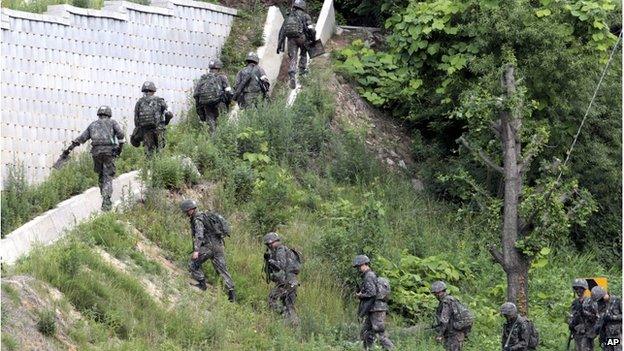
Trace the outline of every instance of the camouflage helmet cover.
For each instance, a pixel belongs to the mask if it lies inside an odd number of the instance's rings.
[[[221,60],[217,59],[216,59],[209,61],[209,68],[215,68],[219,69],[223,68],[223,64]]]
[[[572,287],[575,288],[579,288],[588,289],[588,284],[586,280],[581,278],[576,278],[572,283]]]
[[[198,208],[197,207],[197,205],[195,201],[191,199],[185,199],[187,200],[183,200],[180,204],[180,209],[184,212],[186,212],[192,209]]]
[[[295,8],[299,8],[303,10],[307,9],[306,8],[306,4],[305,0],[295,0],[293,4],[294,9]]]
[[[110,107],[105,105],[98,107],[97,116],[103,115],[111,117],[112,115],[112,111]]]
[[[264,236],[263,240],[265,244],[270,244],[276,241],[280,241],[280,239],[279,235],[275,232],[270,232]]]
[[[596,286],[591,289],[591,297],[593,301],[599,301],[603,299],[606,295],[607,293],[605,289],[599,286]]]
[[[442,281],[436,281],[431,284],[430,290],[432,293],[436,293],[441,292],[446,290],[446,284]]]
[[[151,81],[145,81],[142,86],[141,90],[142,92],[146,92],[150,91],[154,92],[156,91],[156,87],[154,83]]]
[[[357,255],[354,259],[352,265],[354,267],[358,267],[365,264],[369,264],[370,262],[370,260],[368,256],[364,255]]]
[[[517,308],[515,304],[510,302],[506,302],[500,306],[500,312],[503,316],[504,315],[512,316],[517,314]]]
[[[257,63],[259,62],[259,58],[257,54],[255,52],[251,51],[252,52],[249,52],[246,58],[246,61],[249,62],[249,61]]]

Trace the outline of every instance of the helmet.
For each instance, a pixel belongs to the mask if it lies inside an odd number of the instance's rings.
[[[191,199],[185,199],[187,200],[183,200],[180,204],[180,209],[184,212],[186,212],[192,209],[198,208],[197,207],[197,205],[195,201]]]
[[[246,58],[247,63],[248,62],[250,61],[252,62],[259,63],[259,59],[258,55],[254,52],[249,52]]]
[[[517,308],[515,304],[510,302],[506,302],[500,306],[500,312],[503,316],[504,315],[512,316],[517,314]]]
[[[209,63],[209,68],[215,68],[219,69],[223,68],[223,64],[221,60],[217,59],[213,60],[212,59]]]
[[[446,290],[446,284],[442,281],[436,281],[431,284],[430,290],[432,293],[436,293],[441,292]]]
[[[368,256],[364,255],[357,255],[354,259],[352,265],[354,267],[358,267],[364,264],[369,264],[370,262],[370,260]]]
[[[295,0],[293,4],[293,7],[296,8],[300,8],[301,10],[305,10],[306,8],[306,4],[305,0]]]
[[[100,106],[97,112],[97,116],[104,115],[111,117],[112,116],[112,112],[110,107],[105,105],[101,106]]]
[[[263,240],[265,244],[270,244],[276,241],[280,241],[280,239],[279,235],[275,232],[270,232],[264,236]]]
[[[156,91],[156,87],[154,83],[150,81],[147,81],[143,83],[141,90],[142,92],[146,92],[150,91],[154,92]]]
[[[586,280],[585,279],[577,278],[572,282],[572,287],[575,288],[579,288],[588,289],[588,284]]]
[[[607,293],[605,289],[599,286],[596,286],[591,289],[591,297],[593,301],[599,301],[603,299]]]

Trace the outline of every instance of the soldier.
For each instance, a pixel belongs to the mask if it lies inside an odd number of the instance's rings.
[[[622,351],[621,341],[622,325],[622,307],[621,300],[617,297],[607,293],[601,286],[596,286],[591,289],[591,297],[598,319],[594,327],[594,331],[598,334],[601,346],[604,351]]]
[[[217,59],[209,62],[210,71],[201,77],[196,87],[193,95],[196,103],[196,111],[201,122],[208,122],[212,136],[216,132],[217,120],[221,110],[228,107],[231,99],[232,90],[225,74],[219,73],[224,64],[218,59]]]
[[[387,335],[385,328],[385,320],[388,309],[387,301],[377,299],[377,277],[370,267],[370,259],[365,255],[357,255],[353,261],[353,267],[358,269],[362,276],[363,280],[358,292],[354,295],[359,299],[358,318],[364,318],[360,336],[366,351],[372,348],[377,337],[382,347],[387,350],[392,350],[394,345]]]
[[[431,293],[435,295],[439,302],[436,312],[436,323],[435,328],[438,334],[435,341],[444,342],[445,351],[461,351],[468,331],[472,323],[472,314],[467,312],[461,313],[468,310],[456,299],[446,292],[446,284],[440,280],[432,283],[430,289]],[[456,322],[461,321],[462,326]]]
[[[285,316],[290,323],[296,327],[299,323],[299,319],[296,313],[294,305],[296,300],[298,283],[297,276],[299,272],[301,264],[299,254],[295,251],[282,244],[278,234],[274,232],[270,232],[264,236],[263,240],[268,249],[264,255],[267,279],[275,283],[275,287],[271,289],[268,298],[268,303],[271,309]]]
[[[67,156],[72,149],[91,139],[91,152],[94,164],[94,169],[98,176],[99,186],[102,199],[101,209],[108,212],[112,206],[111,198],[112,192],[112,180],[115,175],[115,158],[120,155],[125,141],[123,132],[118,122],[112,119],[112,112],[110,106],[102,106],[97,110],[98,119],[90,124],[86,130],[72,142],[71,146],[62,153]]]
[[[233,98],[238,104],[243,109],[253,106],[257,106],[258,103],[266,98],[269,90],[269,81],[264,70],[258,65],[259,59],[255,52],[249,52],[246,59],[246,67],[239,72],[236,77],[236,89]]]
[[[145,94],[136,102],[134,113],[134,120],[135,128],[131,137],[131,141],[134,146],[138,146],[142,141],[146,150],[147,156],[151,156],[153,152],[164,148],[165,144],[164,133],[167,125],[173,116],[171,112],[167,110],[167,105],[164,99],[159,97],[155,96],[156,88],[154,83],[150,81],[146,81],[142,86],[141,91]]]
[[[180,208],[190,219],[193,242],[193,250],[189,267],[192,277],[198,282],[195,286],[202,290],[207,290],[205,278],[202,268],[203,263],[210,259],[216,272],[221,275],[228,293],[228,299],[233,302],[236,298],[234,287],[234,283],[227,269],[224,250],[224,237],[229,235],[229,226],[223,217],[218,214],[208,212],[200,213],[197,209],[197,203],[193,200],[188,199],[181,202]]]
[[[530,331],[527,319],[524,317],[518,314],[517,308],[515,304],[510,302],[506,302],[501,306],[500,311],[502,315],[506,318],[506,322],[503,326],[502,335],[502,351],[524,351],[529,350]]]
[[[575,279],[572,284],[572,288],[577,298],[572,303],[571,308],[571,312],[568,319],[571,339],[573,339],[575,343],[575,351],[593,351],[594,347],[593,339],[595,338],[595,334],[593,332],[593,322],[587,318],[587,304],[589,299],[585,299],[583,295],[588,288],[587,280],[583,279]]]
[[[306,72],[308,51],[307,53],[307,42],[314,41],[316,33],[310,15],[305,12],[306,8],[306,4],[304,0],[295,0],[291,11],[284,21],[280,30],[277,53],[283,52],[285,39],[287,39],[288,45],[289,67],[288,73],[289,75],[289,85],[291,89],[295,89],[296,85],[297,59],[297,53],[299,50],[299,59],[298,66],[300,75],[304,75]]]

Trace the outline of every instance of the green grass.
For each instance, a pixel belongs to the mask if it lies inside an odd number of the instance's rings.
[[[2,333],[2,344],[5,349],[9,351],[14,351],[19,349],[19,343],[10,335],[6,333]]]

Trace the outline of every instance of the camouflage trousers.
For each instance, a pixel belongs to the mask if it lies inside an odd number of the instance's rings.
[[[279,283],[269,291],[268,301],[269,307],[278,313],[282,314],[290,324],[295,325],[299,325],[299,319],[295,310],[295,305],[297,294],[297,283],[293,282],[292,284],[286,283]]]
[[[294,38],[288,38],[288,45],[289,67],[288,72],[290,77],[293,78],[295,77],[298,67],[300,73],[306,70],[307,64],[308,55],[306,45],[305,47],[306,40],[304,35]]]
[[[189,266],[189,270],[193,278],[198,281],[205,281],[205,275],[202,269],[202,265],[208,260],[210,259],[216,272],[220,275],[224,282],[224,284],[227,290],[234,290],[234,283],[227,269],[225,258],[225,256],[222,252],[218,252],[213,254],[200,252],[199,257],[195,260],[191,260]]]
[[[462,332],[457,332],[456,334],[450,335],[444,337],[444,346],[446,351],[460,351],[462,350],[465,338],[465,334]]]
[[[385,328],[386,311],[375,311],[367,314],[365,318],[361,329],[360,336],[365,350],[370,350],[373,346],[376,338],[378,338],[381,345],[385,350],[393,350],[394,345],[387,335]]]
[[[147,155],[151,156],[154,152],[164,148],[165,146],[165,129],[162,127],[140,127],[138,133],[143,143]]]
[[[111,198],[113,190],[112,185],[112,181],[116,172],[115,161],[115,157],[109,154],[99,154],[94,156],[93,154],[94,170],[98,175],[98,179],[100,191],[102,198],[102,210],[107,211],[111,209],[112,205]]]
[[[622,351],[622,346],[621,344],[622,340],[620,337],[619,342],[620,340],[620,344],[616,345],[607,345],[604,343],[601,344],[602,350],[605,351]]]
[[[207,122],[209,126],[211,135],[212,134],[213,136],[216,131],[217,126],[217,122],[220,112],[224,110],[223,106],[224,105],[220,103],[216,104],[207,104],[197,103],[196,108],[198,116],[201,122]]]
[[[262,92],[258,92],[256,93],[244,93],[239,96],[237,101],[239,106],[241,109],[245,109],[251,107],[257,107],[258,104],[263,101],[263,96]]]
[[[576,336],[574,337],[575,347],[575,351],[593,351],[594,349],[594,343],[593,338],[591,338],[583,336]]]

